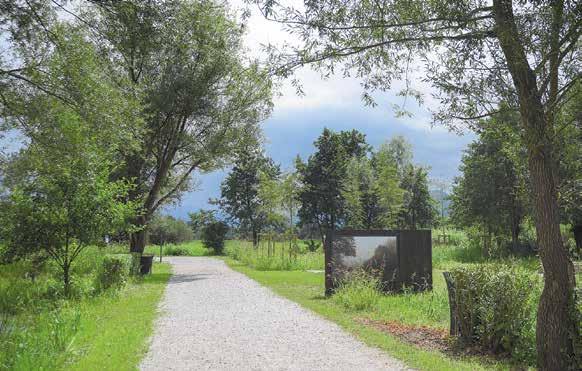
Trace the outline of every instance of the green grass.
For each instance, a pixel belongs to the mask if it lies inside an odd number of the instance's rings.
[[[81,319],[79,326],[79,331],[70,346],[71,357],[63,368],[69,370],[88,370],[92,369],[113,370],[135,370],[147,349],[147,341],[152,333],[154,320],[158,314],[157,306],[171,273],[169,263],[154,264],[152,275],[147,276],[137,284],[130,285],[115,296],[104,296],[80,303]]]
[[[146,342],[151,333],[158,304],[170,274],[169,264],[155,264],[153,274],[142,279],[132,280],[122,288],[99,293],[94,291],[95,271],[104,253],[101,249],[91,248],[83,255],[75,269],[74,286],[75,297],[65,300],[62,295],[62,285],[55,277],[55,273],[49,263],[34,283],[22,275],[27,269],[26,262],[0,266],[0,370],[110,369],[121,370],[131,370],[136,368],[146,349]]]
[[[359,319],[366,318],[381,320],[393,320],[412,325],[426,325],[439,328],[448,328],[448,304],[444,280],[438,269],[434,271],[434,283],[435,287],[433,291],[419,294],[406,294],[382,296],[373,309],[356,311],[347,309],[341,304],[324,297],[324,274],[296,271],[259,271],[227,258],[227,263],[234,269],[245,274],[251,278],[268,287],[280,295],[294,301],[328,319],[335,322],[368,344],[382,349],[412,367],[425,370],[462,370],[509,369],[508,364],[486,361],[474,357],[452,358],[437,351],[425,350],[403,342],[395,337],[360,323]]]
[[[205,248],[200,240],[194,240],[177,245],[169,244],[163,246],[162,251],[162,256],[209,256],[214,255],[213,250]],[[156,245],[148,245],[143,253],[159,256],[160,252],[160,247]]]
[[[165,244],[162,248],[162,256],[210,256],[214,255],[213,249],[208,249],[204,247],[201,240],[195,240],[186,242],[178,244]],[[104,248],[102,250],[112,254],[122,254],[129,253],[129,246],[126,244],[114,244]],[[152,255],[159,257],[160,253],[160,246],[151,244],[146,246],[143,254]],[[232,241],[226,241],[227,245]]]
[[[241,262],[257,270],[268,271],[316,270],[324,270],[324,255],[322,251],[309,252],[306,248],[306,244],[299,240],[295,247],[289,242],[276,242],[270,247],[265,243],[260,243],[258,247],[253,247],[251,243],[246,241],[228,241],[224,252],[233,259]]]

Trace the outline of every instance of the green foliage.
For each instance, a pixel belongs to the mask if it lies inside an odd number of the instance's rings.
[[[482,252],[482,246],[477,240],[478,244],[468,238],[463,233],[463,236],[458,244],[442,245],[433,247],[433,267],[444,270],[448,270],[463,263],[482,263],[486,261]]]
[[[124,181],[110,182],[110,165],[92,138],[80,117],[67,110],[56,112],[52,127],[46,127],[42,136],[54,145],[47,146],[34,142],[22,151],[13,164],[18,170],[18,174],[11,179],[11,189],[10,198],[0,216],[4,225],[4,239],[13,256],[24,256],[28,254],[43,251],[61,267],[65,293],[70,287],[70,271],[72,264],[86,246],[101,241],[105,235],[127,227],[127,222],[135,211],[134,205],[123,200],[130,188]]]
[[[265,217],[265,226],[270,229],[279,229],[285,225],[285,218],[281,212],[281,207],[284,196],[282,192],[280,174],[274,176],[261,170],[260,169],[258,178],[259,178],[257,197],[261,200],[261,210]]]
[[[527,209],[527,181],[528,173],[524,161],[525,154],[520,147],[521,144],[517,127],[519,118],[513,114],[499,114],[489,120],[489,128],[481,132],[477,141],[471,144],[462,159],[462,164],[460,168],[462,176],[456,180],[451,199],[451,217],[454,224],[460,227],[479,226],[483,232],[496,238],[513,239],[514,248],[518,247],[521,228]]]
[[[363,271],[354,271],[341,282],[333,295],[333,301],[349,310],[361,311],[364,310],[372,310],[378,304],[379,300],[382,295],[379,289],[379,279],[371,276]]]
[[[345,218],[345,201],[342,195],[347,166],[352,157],[361,158],[367,154],[369,147],[366,143],[364,135],[355,130],[336,133],[326,128],[315,142],[316,152],[310,156],[305,164],[299,160],[296,165],[303,186],[298,196],[300,203],[299,215],[302,224],[313,223],[324,229],[334,229],[341,225]]]
[[[289,228],[291,232],[295,233],[295,223],[294,218],[297,212],[299,206],[298,201],[298,197],[301,185],[299,179],[299,175],[297,171],[290,171],[283,174],[279,185],[280,201],[282,210],[287,213]]]
[[[150,242],[157,245],[169,243],[173,244],[177,244],[193,240],[194,236],[192,230],[189,225],[185,222],[168,215],[163,216],[157,216],[151,221],[147,228]]]
[[[244,28],[226,4],[215,1],[187,1],[147,2],[133,0],[121,2],[112,2],[104,6],[96,6],[96,26],[100,31],[98,40],[115,76],[124,83],[124,87],[140,98],[142,125],[135,122],[139,148],[119,152],[121,167],[118,176],[128,179],[139,179],[139,186],[130,196],[142,206],[144,214],[134,222],[139,225],[146,225],[156,210],[166,203],[177,200],[181,194],[189,189],[191,174],[196,171],[211,171],[231,162],[238,150],[256,145],[259,135],[259,122],[269,114],[271,109],[271,82],[267,72],[254,60],[247,58],[242,42]],[[134,249],[141,252],[144,239],[134,238]]]
[[[195,212],[188,213],[189,217],[188,223],[192,230],[194,234],[194,238],[199,239],[201,235],[203,227],[210,223],[216,221],[215,210],[207,210],[201,209]]]
[[[389,225],[393,220],[393,210],[397,210],[400,206],[402,193],[398,185],[398,180],[394,163],[390,158],[383,159],[381,153],[376,153],[371,160],[365,157],[359,158],[352,158],[348,163],[341,196],[345,199],[345,226],[350,228],[361,229],[383,228]]]
[[[290,241],[277,242],[269,249],[264,244],[260,244],[256,247],[251,246],[250,244],[243,241],[235,241],[227,245],[225,251],[228,256],[233,259],[260,271],[270,271],[275,270],[279,271],[300,270],[322,270],[324,267],[324,257],[321,251],[315,252],[301,251],[299,246],[289,242]]]
[[[96,289],[100,291],[107,290],[111,288],[118,288],[125,284],[129,277],[131,266],[131,259],[129,255],[121,256],[113,256],[107,256],[102,260],[101,265],[96,277]]]
[[[167,256],[187,256],[191,255],[191,254],[190,250],[185,247],[181,246],[177,246],[172,244],[168,245],[163,246],[163,254]]]
[[[268,208],[265,204],[274,202],[265,197],[265,185],[260,196],[261,177],[263,177],[263,184],[268,180],[273,180],[279,176],[281,169],[257,149],[239,151],[233,168],[221,185],[221,199],[217,201],[221,208],[229,217],[232,222],[237,223],[242,232],[250,233],[255,243],[261,230],[268,226],[269,219]]]
[[[411,145],[401,136],[397,136],[382,144],[373,156],[372,161],[376,174],[376,182],[375,193],[377,194],[378,206],[381,211],[378,222],[374,227],[387,228],[393,227],[397,221],[398,213],[402,206],[404,194],[400,184],[401,182],[403,167],[411,161],[412,157]]]
[[[315,252],[319,250],[322,245],[320,241],[312,240],[307,240],[306,242],[305,240],[306,247],[309,252]]]
[[[570,250],[575,257],[582,258],[582,146],[580,146],[582,139],[582,87],[579,82],[571,95],[571,100],[567,102],[559,118],[560,125],[563,129],[558,133],[558,147],[560,150],[560,160],[558,170],[560,182],[560,205],[562,217],[565,222],[571,224],[575,239],[574,244],[575,247]]]
[[[164,245],[161,250],[163,256],[206,256],[213,255],[214,252],[205,248],[200,240],[196,240],[188,242],[177,245],[171,244]],[[160,250],[160,246],[152,245],[148,245],[144,251],[146,254],[159,256]],[[126,251],[127,247],[124,245],[122,251]]]
[[[0,365],[3,369],[22,370],[57,369],[60,363],[59,355],[67,351],[72,339],[79,329],[80,313],[77,308],[66,306],[57,310],[46,310],[37,315],[33,323],[24,323],[25,327],[19,327],[24,324],[8,318],[4,319],[5,325],[10,329],[2,333],[0,330]]]
[[[204,227],[202,235],[202,239],[203,245],[207,248],[212,248],[217,255],[222,255],[225,243],[226,234],[228,233],[229,228],[227,224],[221,221],[217,221],[208,224]]]
[[[535,330],[537,306],[541,293],[542,285],[541,280],[537,275],[518,267],[501,264],[490,264],[456,268],[451,272],[455,286],[457,311],[460,322],[462,340],[470,344],[474,344],[496,353],[508,353],[517,361],[535,365],[536,359]]]
[[[299,213],[302,224],[317,224],[321,230],[342,227],[361,229],[376,229],[401,227],[411,229],[431,227],[436,219],[436,211],[428,189],[427,169],[411,165],[412,153],[410,144],[402,137],[396,137],[382,144],[377,151],[368,156],[369,148],[362,133],[348,132],[333,133],[326,128],[316,143],[317,152],[309,158],[306,165],[299,161],[296,165],[303,183],[299,196],[301,206]]]
[[[430,195],[428,188],[428,172],[426,168],[409,165],[402,170],[402,176],[400,186],[404,191],[403,204],[399,214],[399,225],[404,229],[429,228],[433,226],[437,216],[437,212],[434,203],[434,201]]]
[[[93,268],[77,278],[76,286],[83,282],[91,286],[91,290],[84,290],[84,295],[65,300],[61,286],[50,276],[55,273],[47,266],[35,283],[24,276],[28,268],[25,260],[0,266],[0,369],[23,370],[88,369],[92,368],[109,369],[116,368],[129,369],[137,366],[146,342],[151,332],[153,320],[157,312],[157,304],[162,295],[165,282],[170,274],[166,272],[161,278],[158,272],[160,266],[156,265],[154,274],[136,282],[118,294],[111,295],[96,288],[100,287],[95,275],[101,272],[101,263],[109,259],[102,250],[92,247],[81,258],[87,260],[83,265]],[[90,361],[77,368],[77,362],[83,362],[88,357]],[[111,256],[112,260],[128,260],[122,257]]]

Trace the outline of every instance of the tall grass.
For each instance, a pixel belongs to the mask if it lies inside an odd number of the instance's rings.
[[[225,254],[233,259],[260,271],[313,270],[324,270],[324,257],[322,252],[310,252],[300,246],[290,246],[288,242],[276,242],[268,248],[262,244],[257,247],[253,247],[251,243],[247,241],[232,241],[225,246]]]
[[[80,311],[73,306],[64,306],[57,309],[43,311],[34,317],[21,316],[16,318],[4,317],[6,329],[0,335],[0,369],[21,370],[34,370],[55,369],[60,364],[62,359],[67,353],[78,329],[80,320]]]
[[[109,250],[96,247],[89,247],[79,257],[73,266],[71,295],[65,296],[58,266],[50,260],[33,277],[30,273],[33,268],[31,261],[23,260],[9,264],[0,265],[0,370],[44,370],[57,368],[69,354],[70,347],[79,329],[81,314],[80,310],[81,304],[101,296],[116,296],[117,290],[111,289],[105,290],[98,283],[105,267],[103,263],[112,260]],[[121,285],[111,285],[117,289],[121,289]],[[124,277],[120,282],[126,282]]]
[[[350,272],[349,276],[342,282],[336,290],[333,296],[333,301],[349,310],[359,311],[366,310],[371,310],[376,307],[382,295],[379,289],[380,282],[378,278],[372,276],[361,270]]]

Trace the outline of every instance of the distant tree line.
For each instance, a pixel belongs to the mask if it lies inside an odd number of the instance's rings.
[[[309,237],[323,238],[327,230],[340,228],[371,229],[399,228],[404,229],[430,228],[436,221],[436,209],[428,188],[428,169],[412,163],[412,146],[402,137],[396,137],[375,149],[366,143],[365,135],[355,130],[336,132],[325,128],[319,138],[314,142],[315,152],[305,161],[297,157],[293,171],[284,172],[260,150],[249,150],[240,152],[231,171],[221,185],[221,198],[214,201],[228,217],[229,221],[238,228],[239,232],[248,235],[256,244],[259,233],[270,230],[298,232]]]

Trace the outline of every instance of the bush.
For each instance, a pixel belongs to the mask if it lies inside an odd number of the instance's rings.
[[[380,293],[379,286],[379,280],[362,270],[357,270],[350,273],[341,284],[340,283],[333,296],[333,301],[348,309],[358,311],[372,309],[378,302],[382,294]]]
[[[163,254],[167,256],[188,256],[190,255],[190,251],[186,248],[182,246],[170,245],[168,245],[163,247]]]
[[[194,237],[193,232],[186,222],[174,218],[170,216],[158,216],[152,220],[148,227],[149,242],[157,245],[170,243],[175,244],[193,240]]]
[[[460,325],[461,339],[469,345],[475,345],[495,353],[506,353],[511,355],[514,360],[534,365],[536,357],[535,342],[535,330],[537,307],[541,293],[542,285],[541,279],[536,275],[522,268],[503,264],[485,264],[453,269],[451,274],[456,290],[456,310]]]
[[[203,245],[207,248],[212,248],[217,255],[221,255],[223,253],[225,237],[228,232],[229,228],[224,222],[219,221],[207,224],[204,228],[202,232],[202,237]]]
[[[131,259],[127,256],[122,255],[120,256],[107,256],[103,259],[101,267],[97,275],[95,287],[99,291],[101,291],[116,287],[122,286],[127,280],[130,274],[131,264]]]

